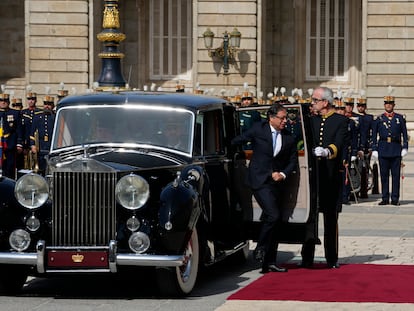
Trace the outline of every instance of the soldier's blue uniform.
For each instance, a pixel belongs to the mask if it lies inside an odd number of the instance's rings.
[[[45,157],[49,152],[50,150],[54,124],[55,120],[55,115],[53,112],[39,111],[34,114],[30,135],[30,146],[36,145],[35,136],[36,130],[38,133],[38,142],[39,146],[38,155],[38,163],[40,172],[44,174],[46,167],[46,161]]]
[[[389,203],[390,196],[389,189],[389,176],[391,171],[392,180],[391,203],[395,205],[399,205],[400,177],[401,160],[402,158],[401,153],[402,149],[408,149],[408,137],[405,119],[402,115],[392,111],[390,114],[386,112],[377,117],[374,123],[373,132],[373,143],[372,150],[378,152],[382,190],[382,200],[380,204],[384,205]]]
[[[353,186],[352,183],[355,184],[357,183],[351,179],[354,175],[351,176],[350,171],[351,169],[355,169],[355,163],[351,163],[351,157],[355,157],[357,153],[357,149],[359,138],[359,124],[357,120],[351,117],[348,122],[348,136],[344,143],[344,147],[342,155],[345,168],[343,172],[343,182],[342,203],[349,204],[349,200],[353,200],[354,198],[351,194],[351,190],[353,190]]]
[[[21,124],[20,111],[8,108],[0,108],[0,120],[2,128],[3,136],[1,139],[3,147],[3,161],[2,165],[3,175],[13,179],[15,179],[16,175],[16,158],[17,148],[22,146],[22,129]]]
[[[21,111],[22,117],[22,121],[23,141],[23,148],[25,149],[29,149],[30,145],[30,137],[32,125],[32,123],[35,113],[38,113],[42,111],[37,107],[33,109],[26,108]]]
[[[372,129],[374,120],[373,115],[364,113],[359,113],[360,127],[359,125],[360,139],[359,144],[358,151],[363,153],[364,158],[359,160],[362,165],[358,165],[361,169],[361,189],[359,195],[360,198],[368,198],[368,171],[370,159],[370,152],[372,148]],[[366,108],[366,103],[365,99],[359,99],[360,101],[357,106],[364,105]]]

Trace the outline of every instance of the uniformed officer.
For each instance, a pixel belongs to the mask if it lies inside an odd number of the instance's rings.
[[[12,101],[12,105],[11,105],[13,109],[21,111],[23,107],[22,100],[21,98],[13,98]]]
[[[40,173],[45,174],[46,164],[45,154],[46,155],[50,152],[51,140],[52,137],[55,118],[54,107],[54,97],[50,96],[45,96],[44,103],[44,110],[36,112],[33,119],[30,135],[30,142],[31,152],[37,154],[38,164]]]
[[[340,170],[344,145],[348,136],[348,119],[342,115],[336,114],[333,108],[333,93],[331,89],[324,87],[319,87],[313,92],[312,99],[313,110],[319,114],[311,118],[312,140],[314,151],[314,158],[317,177],[317,182],[316,189],[319,200],[319,210],[323,213],[324,227],[324,237],[325,257],[329,268],[339,268],[338,259],[338,204],[340,183],[342,182],[342,176]],[[313,265],[315,246],[315,241],[309,240],[304,243],[302,250],[302,266],[309,267]]]
[[[349,201],[357,201],[356,196],[360,186],[361,182],[360,176],[357,164],[356,162],[357,158],[357,154],[359,143],[360,138],[359,129],[360,122],[359,115],[354,112],[355,100],[353,97],[344,97],[345,109],[345,116],[349,119],[348,126],[348,132],[349,138],[344,155],[344,163],[345,165],[343,203],[349,204]]]
[[[13,179],[17,178],[16,177],[16,156],[18,152],[22,153],[22,128],[21,123],[20,112],[9,107],[10,103],[9,99],[9,95],[4,93],[0,95],[0,118],[2,157],[2,165],[3,175]]]
[[[253,124],[255,122],[261,121],[261,117],[259,112],[255,110],[251,110],[253,111],[241,111],[240,116],[240,122],[241,132],[243,133],[249,129]],[[251,92],[246,91],[242,93],[241,104],[240,102],[240,107],[248,107],[252,105],[253,103],[253,96]],[[251,144],[250,142],[249,142],[242,146],[244,150],[250,150],[252,149]]]
[[[368,198],[368,175],[370,159],[372,148],[372,128],[374,119],[373,115],[366,113],[367,106],[367,102],[366,98],[357,98],[357,108],[359,117],[359,121],[360,125],[359,128],[360,138],[358,150],[358,161],[360,161],[362,165],[359,164],[361,177],[361,183],[359,195],[360,198]]]
[[[30,150],[30,134],[32,125],[32,121],[35,114],[40,112],[40,109],[36,106],[37,104],[37,94],[34,92],[29,91],[26,95],[27,103],[27,108],[26,108],[21,111],[22,117],[23,144],[23,152],[25,156],[26,157],[27,157]],[[30,169],[29,167],[25,167],[26,169]]]
[[[389,188],[389,177],[391,172],[392,181],[391,200],[391,204],[396,205],[400,205],[399,199],[400,193],[400,173],[402,157],[406,156],[408,149],[408,137],[405,119],[402,115],[394,112],[395,100],[395,96],[384,96],[384,104],[385,112],[376,118],[374,124],[372,141],[373,139],[372,154],[373,160],[379,159],[382,194],[382,199],[379,205],[385,205],[389,204],[390,197]]]
[[[24,168],[24,152],[22,151],[23,152],[18,152],[16,156],[16,167],[17,171]],[[11,105],[12,109],[16,110],[20,112],[22,112],[21,111],[23,107],[22,98],[12,98]],[[20,119],[22,117],[21,113],[20,115]]]
[[[56,105],[60,104],[59,103],[64,97],[68,96],[68,90],[60,89],[59,89],[57,93],[57,101]]]

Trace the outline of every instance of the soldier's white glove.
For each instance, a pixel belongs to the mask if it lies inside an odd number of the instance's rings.
[[[408,151],[407,149],[403,148],[401,152],[401,157],[405,157],[407,155]]]
[[[374,163],[378,161],[378,151],[372,151],[371,158],[371,159]]]
[[[320,157],[329,157],[330,153],[329,149],[327,148],[320,147],[316,147],[314,151],[315,156]]]
[[[351,162],[352,162],[356,161],[357,157],[355,156],[351,156]]]

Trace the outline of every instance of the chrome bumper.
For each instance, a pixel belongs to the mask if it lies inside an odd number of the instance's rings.
[[[111,241],[108,249],[109,269],[83,270],[45,270],[45,251],[46,249],[44,241],[38,241],[36,248],[36,252],[31,253],[17,252],[0,252],[0,264],[26,265],[35,266],[38,273],[44,273],[48,272],[52,273],[57,272],[61,273],[66,272],[110,272],[114,273],[117,272],[117,266],[135,266],[168,267],[177,267],[183,265],[185,261],[185,257],[182,255],[164,255],[132,254],[116,254],[116,241]],[[61,248],[65,250],[70,248]]]

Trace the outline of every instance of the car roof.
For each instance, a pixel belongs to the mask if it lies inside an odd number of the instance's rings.
[[[65,107],[85,105],[121,105],[125,104],[132,105],[136,104],[139,105],[153,105],[170,107],[173,106],[179,108],[194,110],[208,110],[221,107],[228,102],[224,99],[217,97],[201,95],[197,95],[186,93],[153,92],[133,91],[121,91],[113,92],[105,91],[103,92],[89,93],[78,95],[67,96],[58,102],[57,109]]]

